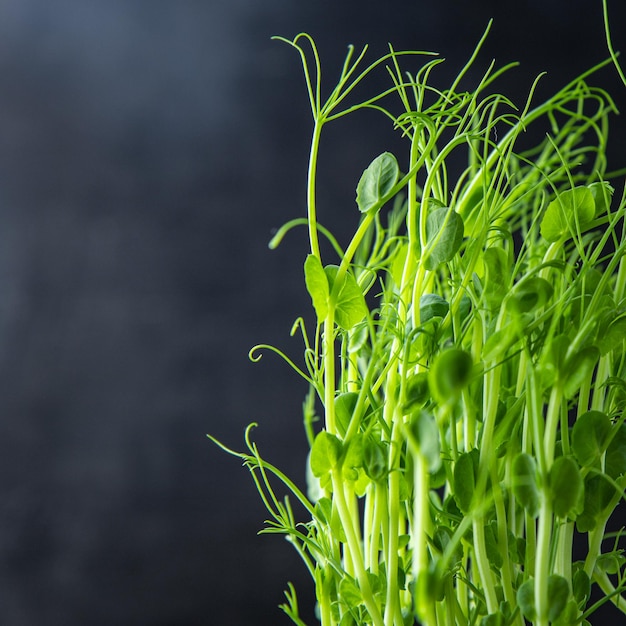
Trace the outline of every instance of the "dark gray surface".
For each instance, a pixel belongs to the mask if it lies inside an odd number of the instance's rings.
[[[310,120],[297,57],[288,47],[269,40],[274,33],[290,37],[304,29],[317,37],[332,80],[348,44],[371,43],[375,55],[387,45],[442,50],[454,71],[462,65],[491,15],[497,19],[483,59],[525,62],[509,80],[511,95],[521,101],[536,72],[547,69],[546,94],[604,56],[599,2],[370,2],[90,0],[2,0],[0,8],[0,623],[9,626],[159,626],[287,624],[277,607],[288,579],[297,582],[304,605],[312,601],[303,565],[280,538],[255,536],[265,516],[245,469],[210,445],[203,435],[208,431],[239,448],[246,423],[258,420],[257,441],[266,455],[294,476],[303,476],[305,447],[299,411],[305,384],[269,354],[256,366],[247,361],[247,351],[256,341],[280,344],[297,358],[301,344],[287,335],[292,321],[310,306],[300,279],[307,241],[295,232],[275,253],[265,247],[273,228],[302,213]],[[322,221],[344,233],[355,222],[354,189],[359,173],[381,146],[369,143],[360,122],[332,135],[324,146],[320,211]],[[626,48],[622,9],[615,30],[616,46]],[[602,77],[625,102],[613,72]],[[613,145],[621,148],[626,132],[621,118]]]

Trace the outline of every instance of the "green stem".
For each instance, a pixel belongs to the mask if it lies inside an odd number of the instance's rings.
[[[346,536],[347,545],[364,602],[374,626],[384,626],[381,614],[372,592],[368,576],[364,566],[363,557],[360,543],[358,539],[358,535],[354,527],[354,522],[345,498],[342,476],[340,471],[334,470],[332,473],[332,478],[334,501],[337,507],[337,511]]]
[[[316,204],[316,179],[320,137],[323,124],[322,120],[316,118],[312,136],[309,160],[307,192],[308,220],[309,236],[311,253],[321,260],[317,227]]]
[[[548,579],[550,571],[550,550],[552,530],[552,511],[550,495],[547,491],[545,487],[541,506],[539,516],[537,540],[537,557],[535,565],[535,603],[537,618],[535,622],[535,626],[548,626],[548,614],[550,602],[548,595]]]

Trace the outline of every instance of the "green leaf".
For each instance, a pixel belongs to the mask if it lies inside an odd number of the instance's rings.
[[[548,621],[553,622],[561,615],[567,604],[570,592],[568,583],[566,579],[559,575],[553,574],[548,577],[547,588],[549,602],[548,613]],[[535,602],[535,582],[533,578],[529,578],[518,588],[517,595],[517,602],[524,617],[533,623],[537,617]]]
[[[496,361],[501,357],[513,346],[519,341],[519,334],[514,324],[508,324],[495,332],[489,334],[483,346],[482,357],[485,362]]]
[[[443,318],[447,315],[449,308],[448,302],[440,296],[436,294],[423,294],[420,299],[420,322],[425,323],[434,317]]]
[[[434,396],[441,405],[457,399],[464,388],[468,385],[471,378],[473,367],[472,357],[469,353],[457,348],[450,348],[438,354],[429,372],[429,384]]]
[[[358,469],[362,467],[364,463],[364,447],[363,434],[357,433],[347,444],[344,444],[345,452],[344,458],[342,464],[342,474],[345,479],[350,482],[356,482],[359,478],[359,474]]]
[[[490,564],[495,570],[499,570],[502,566],[504,562],[502,552],[498,544],[497,537],[497,524],[495,519],[484,527],[485,533],[485,547],[488,560]]]
[[[359,394],[355,392],[346,392],[336,397],[335,402],[335,413],[337,428],[341,436],[344,436],[347,430],[357,403]]]
[[[601,354],[603,356],[607,354],[611,351],[621,346],[626,336],[626,313],[622,313],[614,318],[608,325],[607,327],[603,327],[598,337],[597,344]]]
[[[311,254],[306,257],[304,265],[305,282],[307,290],[312,299],[318,322],[322,322],[325,318],[328,312],[329,286],[329,282],[320,260],[317,256]]]
[[[441,464],[439,432],[436,421],[433,415],[426,411],[417,411],[411,416],[410,429],[410,434],[412,438],[412,442],[418,449],[420,454],[424,456],[427,462],[429,472],[436,472]]]
[[[611,421],[607,415],[599,411],[594,410],[583,414],[577,420],[572,428],[571,439],[571,445],[574,454],[581,466],[591,466],[597,463],[600,459],[601,455],[605,452],[606,446],[607,438],[611,430]]]
[[[402,407],[403,414],[407,414],[415,409],[424,405],[428,400],[430,396],[430,392],[428,382],[428,372],[420,372],[410,376],[407,380],[404,393],[405,397]]]
[[[612,197],[615,189],[607,181],[602,181],[600,182],[595,182],[588,185],[588,187],[592,194],[595,205],[595,218],[603,215],[608,211]]]
[[[387,466],[386,453],[382,443],[370,437],[365,443],[363,453],[363,465],[366,475],[372,480],[376,482],[383,480],[388,475]]]
[[[545,305],[549,300],[553,293],[552,285],[546,280],[537,276],[532,276],[517,283],[513,289],[507,301],[507,307],[518,313],[528,313]]]
[[[576,527],[579,532],[588,532],[595,529],[599,517],[609,505],[615,492],[613,485],[604,474],[589,474],[585,477],[584,486],[584,502],[582,512],[576,517]]]
[[[537,481],[537,467],[534,458],[525,453],[519,453],[515,458],[512,465],[512,487],[515,497],[522,506],[532,517],[537,518],[540,507],[540,493]]]
[[[442,263],[450,261],[460,249],[463,239],[464,226],[462,217],[453,210],[445,207],[439,207],[430,212],[426,220],[426,248],[423,254],[424,267],[430,271],[434,270]]]
[[[569,516],[574,518],[582,509],[584,490],[584,485],[578,465],[572,457],[562,456],[556,459],[551,467],[549,479],[552,496],[553,509],[556,515],[562,518]]]
[[[482,259],[485,271],[483,290],[483,295],[488,306],[492,308],[498,306],[502,302],[508,291],[511,272],[509,266],[508,256],[506,252],[503,248],[493,246],[488,248],[484,251]]]
[[[356,607],[363,602],[362,594],[354,581],[349,576],[343,576],[339,585],[339,594],[341,601],[349,607]]]
[[[594,346],[589,346],[580,350],[566,360],[561,373],[561,379],[563,382],[563,392],[566,398],[571,399],[578,391],[583,383],[592,372],[600,356],[598,348]]]
[[[433,537],[433,545],[443,554],[452,540],[452,531],[448,528],[444,526],[439,526],[435,531]],[[449,563],[450,570],[454,570],[460,564],[463,557],[463,548],[460,542],[457,542],[452,551]]]
[[[389,152],[385,152],[373,160],[363,173],[357,186],[357,193],[356,200],[359,210],[364,213],[382,206],[382,201],[395,185],[399,176],[399,167],[395,156]]]
[[[326,497],[321,497],[318,501],[315,506],[314,512],[317,519],[323,524],[330,525],[332,517],[332,502],[330,498]]]
[[[338,325],[345,330],[349,330],[361,321],[367,315],[368,310],[362,290],[351,273],[346,272],[338,291],[335,306],[335,320]],[[331,293],[335,293],[335,282],[339,268],[335,265],[328,265],[324,269],[330,288]]]
[[[523,616],[528,620],[532,622],[536,617],[536,613],[534,591],[534,578],[529,578],[517,589],[516,599]]]
[[[576,571],[573,576],[572,581],[573,595],[579,607],[584,607],[591,594],[591,582],[589,577],[582,567]]]
[[[476,479],[478,471],[479,453],[476,448],[471,451],[460,455],[455,464],[453,473],[454,483],[454,498],[461,512],[466,514],[470,512],[476,484]]]
[[[568,581],[563,577],[557,574],[553,574],[548,577],[548,581],[547,585],[548,589],[549,606],[548,613],[548,620],[553,623],[560,616],[568,602],[570,591]]]
[[[501,612],[493,613],[486,616],[481,619],[480,626],[503,626],[506,624],[506,620],[504,616]]]
[[[626,473],[626,423],[621,423],[617,432],[611,441],[607,449],[605,457],[605,471],[607,475],[614,479],[618,478]]]
[[[336,436],[331,434],[326,431],[322,431],[316,436],[311,450],[310,459],[310,464],[313,475],[319,478],[323,476],[338,466],[341,458],[343,446],[341,442]]]
[[[589,188],[582,185],[562,192],[548,205],[540,226],[541,234],[546,241],[555,242],[562,238],[578,231],[577,224],[579,228],[594,219],[595,213],[595,204],[593,195]]]

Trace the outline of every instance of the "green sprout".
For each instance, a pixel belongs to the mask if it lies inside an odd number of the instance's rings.
[[[588,82],[599,69],[614,63],[623,78],[611,41],[604,1],[610,57],[576,78],[543,103],[533,102],[538,76],[521,108],[491,88],[510,67],[490,65],[470,91],[462,87],[488,33],[490,24],[465,66],[447,89],[434,86],[431,79],[442,60],[429,52],[393,50],[366,66],[366,47],[358,54],[350,47],[335,87],[325,99],[322,95],[322,65],[313,39],[305,33],[286,41],[301,57],[313,121],[308,177],[307,216],[287,223],[269,244],[274,248],[292,228],[307,225],[310,247],[302,270],[314,313],[312,325],[299,318],[291,331],[302,335],[305,357],[299,366],[277,348],[261,345],[250,351],[254,360],[262,348],[277,352],[309,385],[303,417],[310,446],[306,493],[260,454],[247,429],[247,452],[237,452],[210,438],[249,467],[270,517],[263,532],[284,534],[299,552],[315,586],[318,618],[323,626],[391,626],[424,625],[537,626],[586,624],[597,607],[608,601],[626,615],[626,561],[622,531],[609,531],[610,517],[623,502],[626,483],[626,195],[622,171],[607,172],[608,122],[617,109],[608,93]],[[383,115],[406,142],[404,154],[383,153],[370,161],[356,185],[355,230],[344,248],[318,221],[316,190],[321,130],[360,109]],[[387,71],[389,87],[355,103],[374,71]],[[302,624],[295,588],[290,582],[282,608],[295,624]],[[535,146],[522,147],[521,138],[536,127],[549,130]],[[277,496],[277,484],[299,502],[306,517],[297,521],[288,497]],[[329,241],[329,258],[322,258],[320,236]],[[582,560],[574,560],[574,542],[586,552]],[[403,67],[418,60],[420,67],[411,73]],[[460,154],[466,166],[457,175]]]

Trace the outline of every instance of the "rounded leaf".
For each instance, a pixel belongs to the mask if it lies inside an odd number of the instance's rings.
[[[516,596],[517,602],[521,612],[524,617],[531,622],[535,620],[536,614],[534,591],[534,579],[529,578],[518,588]]]
[[[428,382],[428,373],[424,372],[420,372],[410,376],[405,384],[404,401],[402,408],[403,413],[408,413],[415,409],[424,405],[430,397],[430,392]]]
[[[553,294],[553,286],[546,280],[537,276],[532,276],[515,284],[507,302],[507,307],[518,313],[528,313],[546,304]]]
[[[441,405],[457,399],[462,391],[468,384],[471,378],[473,363],[471,355],[466,351],[456,348],[451,348],[439,353],[429,371],[429,384],[434,396]]]
[[[571,445],[574,454],[581,466],[592,466],[598,461],[605,450],[607,438],[611,431],[611,421],[607,415],[599,411],[592,410],[585,413],[578,418],[573,427],[571,435]]]
[[[310,459],[310,464],[313,475],[319,478],[323,476],[331,470],[337,467],[340,461],[343,447],[341,441],[334,435],[326,431],[322,431],[316,436],[311,450]]]
[[[540,226],[541,234],[547,242],[555,242],[578,231],[580,227],[593,220],[595,213],[595,203],[593,195],[589,188],[582,185],[562,192],[548,205]]]
[[[569,516],[573,517],[582,510],[584,490],[584,484],[577,464],[572,457],[561,456],[557,458],[552,465],[549,478],[552,497],[553,509],[556,515],[562,518]]]
[[[548,589],[549,606],[548,613],[548,621],[553,622],[561,615],[567,604],[570,592],[568,583],[566,579],[559,575],[553,574],[548,577],[548,581],[547,585]]]
[[[460,455],[455,464],[453,473],[454,485],[454,498],[461,512],[466,514],[470,512],[476,484],[476,477],[478,472],[479,456],[478,450],[474,449],[471,451]]]
[[[424,323],[435,317],[443,318],[447,315],[449,308],[448,302],[440,296],[436,294],[423,294],[420,299],[420,322]]]
[[[537,467],[534,458],[525,453],[519,453],[515,458],[512,465],[512,487],[515,497],[525,510],[533,517],[537,517],[540,509],[540,493],[537,481]]]
[[[381,207],[386,195],[392,190],[398,179],[399,175],[399,167],[395,156],[389,152],[385,152],[374,159],[371,163],[364,171],[357,186],[357,193],[356,200],[358,207],[361,212],[367,212],[373,209],[377,209]]]
[[[424,267],[430,271],[435,269],[442,263],[450,261],[460,249],[463,239],[464,226],[462,217],[453,210],[446,207],[439,207],[430,212],[426,221],[426,248],[423,254]]]

